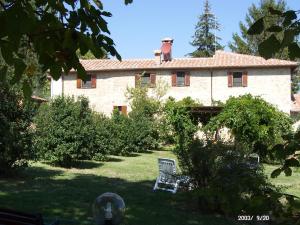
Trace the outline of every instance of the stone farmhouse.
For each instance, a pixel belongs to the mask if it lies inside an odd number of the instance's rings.
[[[131,110],[125,94],[127,87],[134,87],[137,85],[147,85],[150,90],[156,86],[157,82],[165,82],[169,87],[165,97],[171,96],[178,100],[189,96],[197,100],[206,106],[211,106],[214,101],[220,101],[224,102],[231,96],[237,96],[249,93],[256,96],[260,96],[267,101],[273,104],[283,111],[289,114],[292,110],[291,91],[291,75],[298,64],[291,61],[272,59],[266,60],[260,57],[232,53],[221,51],[217,51],[213,57],[203,58],[172,58],[172,39],[168,38],[162,40],[162,45],[160,50],[155,50],[153,59],[132,59],[119,61],[112,59],[104,59],[82,60],[80,61],[88,73],[88,77],[86,81],[80,80],[74,70],[64,75],[58,80],[51,80],[51,98],[60,95],[69,95],[77,97],[83,95],[89,98],[92,109],[110,116],[115,107],[125,114]]]

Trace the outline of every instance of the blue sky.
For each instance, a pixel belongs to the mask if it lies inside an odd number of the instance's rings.
[[[112,13],[113,17],[107,19],[111,35],[116,44],[116,48],[121,55],[123,59],[130,58],[153,58],[153,50],[161,48],[161,39],[165,37],[170,37],[174,38],[173,51],[173,57],[183,57],[188,53],[195,49],[189,43],[192,39],[195,29],[195,24],[197,23],[198,17],[203,11],[203,0],[188,0],[184,1],[176,0],[134,0],[133,4],[125,6],[124,0],[103,0],[104,9]],[[212,11],[216,15],[221,27],[221,31],[216,34],[222,39],[221,44],[226,46],[232,38],[232,33],[239,32],[239,21],[244,21],[247,12],[252,3],[258,4],[261,0],[210,0]],[[300,9],[299,0],[287,0],[288,7],[292,9]],[[227,47],[224,49],[230,51]]]

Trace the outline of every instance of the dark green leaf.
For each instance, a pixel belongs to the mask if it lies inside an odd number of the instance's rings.
[[[291,159],[287,159],[285,162],[285,166],[290,167],[299,167],[300,165],[299,161],[295,158],[289,158]]]
[[[32,90],[31,87],[28,82],[23,82],[22,88],[23,92],[25,98],[28,99],[30,98],[32,94]]]
[[[264,29],[264,18],[262,18],[258,19],[248,30],[247,33],[250,35],[257,35],[262,33]]]
[[[269,11],[271,15],[277,15],[281,16],[283,13],[279,10],[272,8],[274,7],[269,7]]]
[[[13,51],[11,47],[11,45],[7,44],[2,44],[0,45],[1,49],[1,53],[3,58],[8,65],[12,65],[14,61],[13,58]]]
[[[279,176],[281,174],[282,170],[281,168],[278,168],[274,170],[271,174],[271,178],[275,178]]]
[[[104,15],[102,16],[111,17],[112,15],[110,12],[104,11],[100,14]]]
[[[290,11],[286,11],[284,14],[283,12],[284,19],[283,26],[289,26],[291,24],[293,20],[297,19],[297,15],[295,11],[291,10],[289,10]]]
[[[95,6],[96,4],[98,8],[102,10],[103,10],[103,6],[100,0],[93,0],[95,4]]]
[[[298,43],[294,42],[295,43],[291,43],[288,47],[289,51],[289,55],[290,59],[293,59],[300,58],[300,48]]]
[[[287,176],[291,176],[292,174],[292,169],[288,167],[287,166],[284,170],[285,175]]]
[[[0,70],[0,81],[4,81],[6,78],[8,67],[6,66],[2,66]]]
[[[284,31],[284,35],[281,45],[283,47],[287,46],[292,42],[293,42],[295,37],[295,33],[294,30],[289,29]]]
[[[62,71],[62,69],[60,65],[56,63],[50,66],[50,73],[54,80],[58,80],[60,78]]]
[[[78,63],[76,66],[77,73],[80,79],[81,78],[83,80],[85,80],[87,76],[87,74],[84,68],[81,64],[82,63]]]
[[[14,77],[12,81],[13,84],[19,81],[20,81],[21,78],[23,74],[25,69],[26,69],[26,65],[22,59],[16,58],[18,59],[14,59],[15,63],[14,61],[14,66],[15,70],[14,73]]]
[[[272,26],[267,29],[267,31],[272,32],[281,32],[283,30],[282,27],[275,25]]]
[[[125,4],[128,5],[126,4],[130,4],[134,1],[132,0],[125,0]]]
[[[272,34],[269,38],[260,43],[258,47],[259,53],[261,56],[267,59],[271,58],[273,55],[274,54],[279,50],[281,45],[274,34]]]

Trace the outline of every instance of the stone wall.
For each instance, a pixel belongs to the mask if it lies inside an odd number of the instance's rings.
[[[260,96],[269,102],[275,105],[282,111],[289,113],[291,108],[291,89],[290,68],[267,68],[263,69],[248,69],[248,87],[228,87],[227,78],[227,70],[190,70],[190,86],[186,87],[171,87],[171,70],[166,70],[156,71],[156,82],[163,82],[169,85],[168,91],[165,97],[171,96],[178,100],[183,98],[189,96],[205,105],[211,105],[211,101],[214,100],[225,102],[231,96],[237,96],[249,93],[253,95]],[[52,81],[51,86],[52,90],[52,97],[61,93],[77,97],[81,95],[85,95],[89,98],[92,108],[97,111],[110,115],[114,106],[127,105],[130,111],[129,104],[125,96],[127,87],[135,87],[135,77],[136,71],[122,71],[120,72],[113,71],[109,72],[97,72],[96,89],[78,89],[76,83],[76,74],[64,75],[61,86],[59,86],[61,83]],[[61,92],[56,91],[61,88]],[[233,71],[240,71],[238,70],[230,70]],[[153,88],[150,92],[153,92]]]

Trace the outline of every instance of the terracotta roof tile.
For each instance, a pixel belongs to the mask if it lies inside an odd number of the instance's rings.
[[[175,58],[171,61],[163,62],[159,64],[153,59],[130,59],[121,61],[108,59],[81,60],[82,65],[84,66],[87,71],[96,71],[119,70],[130,70],[153,69],[187,69],[191,68],[195,69],[208,68],[222,68],[245,67],[289,67],[294,68],[299,65],[295,62],[289,61],[276,59],[272,59],[266,60],[262,57],[246,55],[221,51],[217,51],[213,57],[207,58]]]

